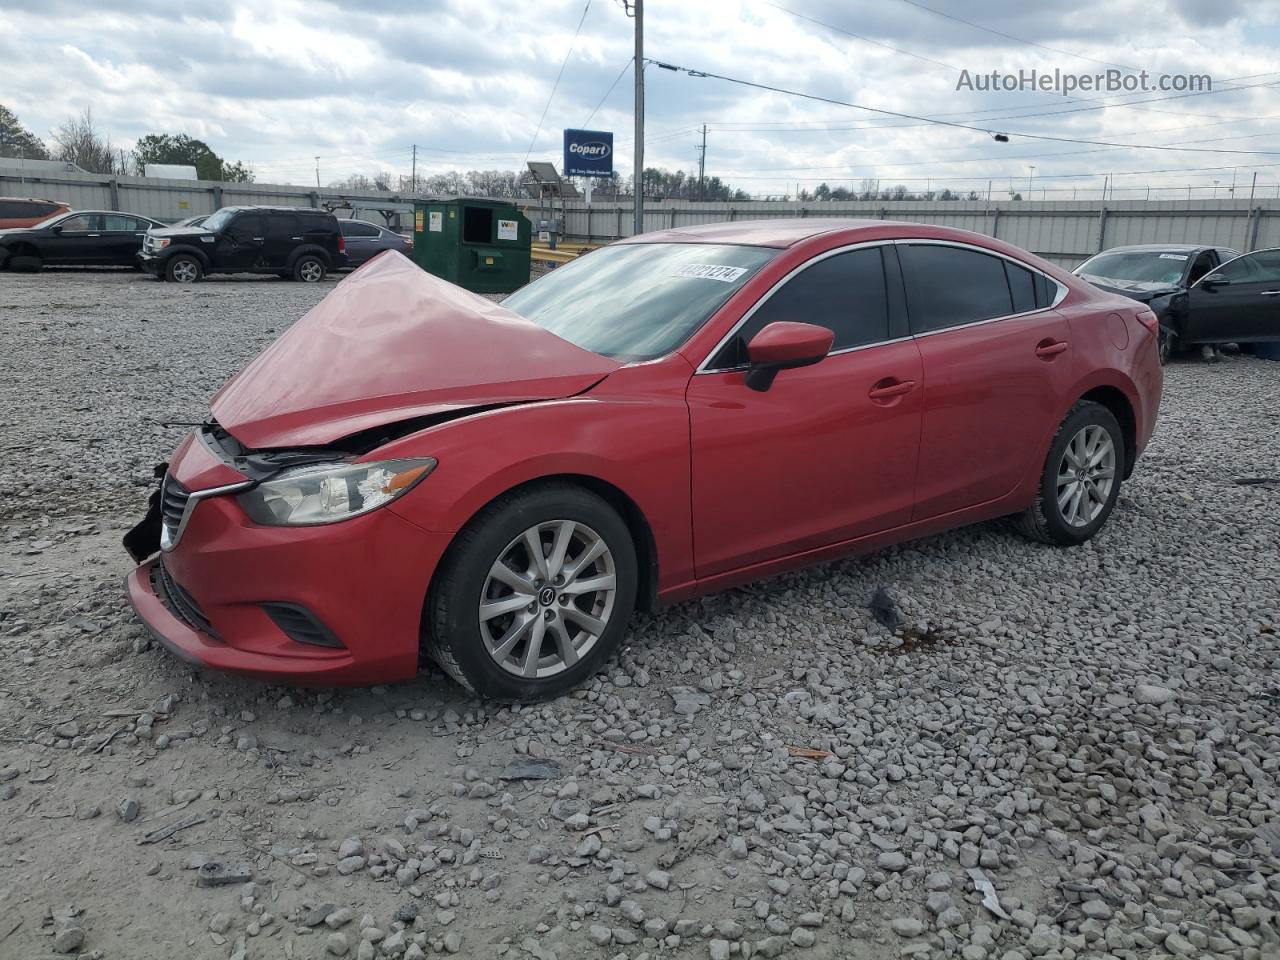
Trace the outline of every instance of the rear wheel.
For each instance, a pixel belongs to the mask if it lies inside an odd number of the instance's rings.
[[[179,254],[170,258],[165,267],[165,277],[169,282],[184,283],[193,283],[199,281],[203,276],[203,266],[196,257],[185,254]]]
[[[483,696],[502,701],[530,701],[559,695],[592,675],[620,644],[634,607],[637,587],[637,562],[634,544],[627,526],[607,502],[589,491],[567,484],[547,484],[503,498],[481,512],[457,538],[428,597],[426,651],[453,678]]]
[[[34,253],[24,253],[13,255],[8,259],[7,264],[11,270],[23,272],[36,272],[42,269],[43,265],[43,259]]]
[[[1036,499],[1019,519],[1019,529],[1031,539],[1066,546],[1078,545],[1092,538],[1106,522],[1118,496],[1126,455],[1123,434],[1115,417],[1107,408],[1095,402],[1081,401],[1074,406],[1062,423],[1049,449]]]
[[[300,257],[294,265],[293,278],[298,281],[312,283],[322,281],[326,275],[327,269],[325,262],[318,256],[308,254]]]

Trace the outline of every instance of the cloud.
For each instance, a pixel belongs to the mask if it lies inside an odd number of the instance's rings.
[[[965,186],[1024,177],[1035,163],[1037,183],[1064,191],[1110,172],[1237,165],[1274,177],[1263,156],[1112,149],[1020,138],[998,145],[983,130],[1144,143],[1231,138],[1198,146],[1280,150],[1269,118],[1280,113],[1277,86],[1095,111],[1051,93],[956,91],[959,69],[1100,72],[1117,63],[1167,73],[1209,73],[1216,81],[1273,70],[1278,12],[1235,0],[1081,0],[1069,7],[1016,0],[975,0],[961,7],[938,0],[851,5],[843,0],[721,0],[696,4],[651,0],[646,11],[646,54],[658,60],[818,96],[973,124],[979,132],[933,126],[714,79],[647,67],[647,164],[694,169],[702,123],[708,124],[708,170],[755,193],[782,193],[820,180]],[[0,97],[35,133],[45,134],[86,105],[120,146],[151,132],[191,132],[226,157],[253,163],[261,180],[311,182],[318,153],[325,180],[356,172],[407,172],[412,145],[418,144],[419,173],[459,168],[520,168],[581,14],[584,0],[551,0],[536,7],[451,0],[280,0],[269,5],[238,0],[195,0],[178,8],[155,0],[101,0],[86,17],[83,4],[64,0],[0,0]],[[632,24],[617,3],[594,0],[530,155],[558,161],[561,129],[582,124],[599,104],[590,126],[614,131],[619,172],[631,172],[631,70],[601,99],[632,56]],[[1214,176],[1193,171],[1144,178],[1159,183]],[[1280,73],[1241,82],[1280,80]]]

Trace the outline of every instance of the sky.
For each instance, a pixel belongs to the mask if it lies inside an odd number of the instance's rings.
[[[818,185],[903,184],[913,190],[961,189],[1053,199],[1097,197],[1106,177],[1118,197],[1166,198],[1217,195],[1247,196],[1256,171],[1259,196],[1280,196],[1280,4],[1271,0],[965,0],[645,0],[645,55],[666,63],[793,92],[784,93],[647,65],[646,165],[696,171],[702,124],[707,124],[707,171],[754,195],[786,195]],[[127,148],[147,132],[189,133],[225,158],[250,164],[259,182],[315,183],[317,155],[322,183],[376,170],[407,174],[416,143],[419,174],[459,169],[523,169],[525,159],[559,161],[563,128],[586,126],[615,133],[615,169],[625,177],[632,169],[633,24],[619,0],[542,0],[536,4],[466,0],[184,0],[0,0],[0,101],[41,137],[87,106],[116,146]],[[1209,75],[1213,93],[1178,97],[1171,92],[1121,93],[956,89],[963,76],[1032,70],[1090,75],[1107,71]],[[925,119],[908,119],[801,97],[799,93]]]

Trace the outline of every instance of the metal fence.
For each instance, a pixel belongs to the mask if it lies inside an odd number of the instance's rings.
[[[952,201],[726,202],[648,201],[645,208],[644,231],[727,221],[789,217],[832,217],[900,220],[961,228],[995,236],[1071,269],[1104,248],[1125,244],[1167,242],[1206,243],[1245,251],[1280,245],[1280,200],[1225,199],[1185,201]],[[21,170],[14,161],[0,160],[0,195],[45,197],[69,203],[73,208],[126,210],[170,222],[230,205],[263,204],[345,207],[342,214],[406,227],[411,223],[414,197],[396,193],[253,183],[228,183]],[[632,234],[632,207],[626,203],[566,202],[562,208],[541,210],[535,200],[523,204],[530,218],[563,215],[565,238],[600,243]]]
[[[729,221],[789,217],[840,217],[906,221],[960,228],[993,236],[1033,252],[1069,270],[1101,250],[1118,245],[1146,243],[1205,243],[1244,251],[1280,245],[1280,199],[1190,201],[1009,201],[986,203],[969,201],[727,202],[704,203],[685,201],[646,202],[644,214],[644,231]],[[615,239],[632,234],[632,205],[566,202],[563,213],[565,237],[593,242]],[[536,207],[528,212],[537,217]]]
[[[338,188],[311,188],[299,186],[116,176],[78,172],[34,172],[17,167],[17,161],[0,159],[0,195],[44,198],[68,203],[73,209],[122,210],[168,222],[172,222],[234,205],[279,205],[321,207],[330,204],[344,208],[342,214],[393,226],[412,223],[413,198],[390,192],[349,190]]]

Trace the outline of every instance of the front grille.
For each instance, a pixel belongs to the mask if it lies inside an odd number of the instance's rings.
[[[218,633],[213,629],[209,620],[193,597],[172,577],[161,560],[153,566],[153,581],[157,594],[170,610],[191,627],[215,639],[220,639]]]
[[[176,542],[178,532],[190,498],[190,492],[170,476],[166,475],[163,481],[161,491],[161,509],[162,519],[168,535],[168,539],[170,543]]]
[[[263,609],[277,626],[292,640],[299,643],[334,648],[345,648],[345,646],[329,628],[304,607],[298,604],[279,602],[262,603]]]

